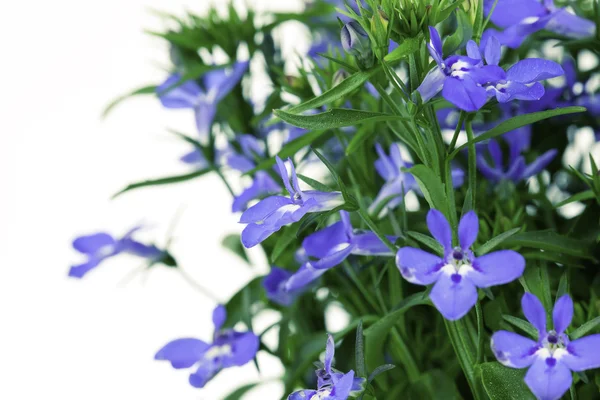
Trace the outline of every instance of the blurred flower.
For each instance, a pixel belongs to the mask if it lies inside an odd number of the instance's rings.
[[[493,252],[476,258],[470,248],[477,238],[479,227],[478,216],[472,211],[468,212],[461,218],[458,228],[458,235],[460,246],[452,247],[452,234],[450,225],[442,213],[432,208],[427,215],[427,223],[429,230],[435,239],[442,245],[444,252],[443,258],[416,248],[404,247],[399,250],[396,257],[396,263],[403,277],[411,283],[422,285],[429,285],[435,283],[429,296],[434,305],[447,320],[456,320],[462,318],[477,303],[477,287],[485,288],[510,282],[521,276],[525,267],[525,260],[521,255],[511,250],[504,250]]]
[[[73,248],[79,252],[87,256],[87,262],[71,267],[68,275],[77,278],[81,278],[91,270],[95,268],[104,260],[122,253],[131,254],[146,259],[152,263],[157,263],[161,262],[171,266],[175,266],[175,260],[171,257],[167,251],[159,249],[154,245],[147,245],[133,239],[132,236],[141,227],[136,227],[127,232],[121,239],[116,239],[108,233],[99,233],[78,237],[73,242]]]
[[[523,368],[530,367],[525,377],[525,382],[537,398],[545,400],[559,400],[570,387],[572,382],[572,371],[579,372],[600,367],[600,334],[596,334],[571,341],[565,332],[571,322],[573,315],[573,301],[567,294],[557,300],[552,314],[553,318],[554,330],[546,331],[546,311],[537,297],[530,293],[525,293],[522,298],[522,307],[526,318],[536,329],[538,333],[537,342],[533,340],[509,331],[498,331],[492,336],[491,343],[492,350],[499,362],[508,367],[515,368]]]
[[[324,192],[313,190],[301,191],[295,169],[290,159],[291,173],[291,183],[285,163],[277,156],[277,163],[281,177],[290,197],[278,196],[267,197],[248,209],[241,215],[240,222],[247,225],[242,232],[241,239],[244,246],[250,248],[260,243],[282,227],[298,221],[308,213],[329,211],[345,203],[341,192]]]
[[[500,28],[505,28],[501,33],[489,28],[484,34],[484,38],[490,34],[495,35],[503,45],[513,48],[518,48],[529,35],[543,29],[551,31],[570,38],[585,38],[595,34],[595,26],[593,22],[570,13],[566,9],[555,7],[553,0],[546,0],[542,2],[535,0],[499,0],[491,15],[491,21]],[[490,13],[495,0],[485,0],[484,7],[486,15]]]
[[[190,338],[177,339],[168,343],[156,353],[155,359],[169,361],[174,368],[179,369],[195,367],[195,372],[190,373],[189,382],[193,387],[201,388],[220,371],[225,368],[244,365],[255,357],[259,347],[260,340],[253,332],[241,332],[230,329],[221,329],[226,320],[226,308],[219,304],[213,312],[214,336],[211,344],[198,339]]]
[[[341,43],[344,50],[352,55],[356,58],[358,66],[362,69],[368,69],[372,67],[374,63],[374,54],[371,47],[371,41],[367,33],[360,24],[352,20],[344,25],[341,31]]]
[[[290,291],[286,286],[293,274],[289,271],[280,268],[272,265],[270,273],[263,279],[263,285],[267,298],[276,303],[283,306],[289,306],[294,302],[296,298],[307,286],[303,284],[303,286]]]
[[[538,157],[530,164],[526,165],[524,157],[520,153],[520,146],[509,140],[509,156],[507,165],[504,164],[504,159],[502,150],[498,143],[494,140],[490,140],[488,144],[487,149],[493,164],[489,163],[484,154],[480,152],[477,155],[477,164],[478,168],[484,177],[492,182],[497,183],[503,180],[509,180],[515,183],[518,183],[538,174],[554,159],[558,152],[554,149],[548,151]]]
[[[194,150],[180,157],[180,161],[186,164],[193,165],[196,169],[200,170],[208,168],[210,165],[204,156],[202,152],[198,149],[194,149]]]
[[[315,371],[318,381],[317,390],[300,390],[293,393],[288,396],[288,400],[347,400],[352,392],[363,390],[365,378],[355,378],[352,370],[345,374],[335,370],[332,366],[335,349],[335,343],[332,335],[328,334],[328,338],[326,348],[324,367]]]
[[[203,88],[196,81],[190,80],[178,84],[182,79],[182,74],[174,73],[156,89],[157,94],[164,107],[176,109],[181,108],[190,108],[194,110],[198,132],[202,143],[207,144],[218,103],[236,86],[248,68],[248,62],[238,62],[230,69],[218,69],[207,72],[202,78]]]

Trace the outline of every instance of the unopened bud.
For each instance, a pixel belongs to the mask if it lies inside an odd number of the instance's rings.
[[[371,41],[366,31],[355,21],[351,21],[343,26],[341,33],[341,43],[345,51],[356,57],[358,65],[362,69],[367,69],[373,66],[374,62],[374,55],[371,46]]]

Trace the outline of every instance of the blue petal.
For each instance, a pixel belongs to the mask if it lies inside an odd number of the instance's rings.
[[[316,261],[311,261],[312,266],[317,269],[329,269],[341,263],[353,252],[354,246],[348,243],[344,243],[331,249],[331,252],[324,257]]]
[[[556,301],[553,311],[553,319],[554,329],[559,335],[563,333],[571,323],[573,316],[574,309],[573,306],[573,301],[569,295],[564,295]]]
[[[518,278],[523,274],[525,266],[525,259],[517,252],[510,250],[500,250],[476,258],[473,263],[473,270],[467,274],[467,278],[471,280],[476,286],[484,288],[496,285],[499,285],[511,282]]]
[[[441,268],[443,265],[443,260],[439,257],[419,249],[410,247],[403,247],[398,252],[396,256],[396,264],[402,275],[407,281],[415,284],[428,285],[436,281],[439,277]]]
[[[502,88],[496,91],[496,99],[501,103],[505,103],[514,100],[518,100],[535,101],[540,99],[544,96],[545,92],[543,85],[538,82],[531,84],[525,84],[513,81],[510,81],[502,85]],[[495,87],[498,88],[500,84]]]
[[[87,254],[94,254],[103,248],[110,246],[114,246],[116,243],[115,239],[110,235],[106,233],[97,233],[91,235],[81,236],[75,239],[72,244],[74,249],[82,253]]]
[[[547,24],[546,29],[571,38],[584,38],[592,36],[595,34],[596,27],[594,23],[588,19],[582,18],[570,13],[567,10],[563,9],[555,13]]]
[[[189,80],[178,86],[174,87],[182,78],[180,74],[174,74],[169,76],[165,82],[156,88],[156,91],[162,104],[166,108],[191,108],[195,107],[202,92],[199,86],[194,81]]]
[[[430,298],[435,306],[446,319],[454,321],[459,319],[468,313],[470,309],[474,306],[477,301],[477,290],[474,284],[468,279],[460,278],[456,280],[453,278],[456,276],[461,277],[457,274],[450,275],[446,273],[442,273],[433,288],[430,294]]]
[[[192,366],[202,358],[207,350],[209,349],[210,345],[198,339],[190,338],[183,338],[174,340],[168,343],[156,353],[155,360],[166,360],[170,362],[174,368],[188,368]]]
[[[384,209],[392,209],[391,204],[392,200],[398,199],[401,201],[403,198],[402,194],[403,184],[403,179],[400,177],[389,181],[382,186],[378,194],[369,207],[369,213],[373,213],[377,209],[379,208],[382,203],[388,201]],[[411,188],[404,186],[404,191],[407,192]]]
[[[494,35],[490,35],[485,43],[484,52],[485,60],[488,65],[498,65],[501,57],[501,46],[499,41]]]
[[[525,161],[523,157],[519,155],[506,173],[506,178],[514,182],[518,182],[523,179],[523,174],[526,168]]]
[[[552,358],[538,357],[528,371],[525,377],[525,382],[533,393],[541,400],[558,400],[567,392],[571,385],[572,381],[572,374],[568,367],[558,360],[553,364],[546,360],[555,360]]]
[[[471,78],[477,83],[482,85],[495,82],[501,81],[506,79],[506,74],[504,70],[500,67],[496,65],[488,65],[484,66],[478,67],[470,71],[468,75]]]
[[[330,400],[347,400],[349,396],[353,386],[354,380],[354,371],[351,370],[335,383],[332,389],[330,395],[325,399]]]
[[[433,237],[443,246],[445,251],[451,250],[452,246],[452,236],[451,229],[450,225],[444,215],[439,211],[435,209],[431,209],[428,213],[426,219],[428,228]]]
[[[313,268],[311,264],[307,262],[300,267],[299,270],[290,277],[285,286],[288,291],[294,291],[303,289],[316,280],[328,270],[324,269],[317,269]]]
[[[506,71],[507,80],[526,84],[531,83],[564,75],[564,69],[557,63],[549,60],[534,58],[528,58],[518,62]]]
[[[322,258],[326,256],[330,253],[332,248],[338,247],[342,244],[348,244],[350,240],[346,232],[345,226],[341,220],[306,237],[303,241],[302,246],[305,250],[307,255],[317,258]]]
[[[262,200],[258,203],[251,207],[242,214],[239,222],[245,224],[261,222],[265,221],[268,217],[274,213],[279,209],[286,206],[294,204],[292,200],[287,197],[281,196],[271,196]]]
[[[326,344],[326,349],[324,367],[325,371],[330,374],[334,355],[335,353],[335,343],[332,335],[328,333],[327,337],[328,336]]]
[[[271,271],[263,280],[262,284],[266,294],[267,298],[276,303],[283,306],[288,306],[292,304],[295,298],[295,294],[285,289],[285,286],[292,273],[277,267],[271,267]]]
[[[425,103],[438,94],[443,88],[447,79],[447,77],[438,65],[428,73],[421,84],[417,89],[420,94],[423,101]]]
[[[252,332],[234,332],[232,339],[228,344],[231,346],[231,354],[223,357],[223,367],[237,366],[241,366],[249,362],[255,357],[260,345],[260,341],[257,335]]]
[[[222,369],[216,360],[210,359],[204,359],[198,366],[197,370],[189,376],[189,381],[190,385],[196,388],[202,388]]]
[[[434,59],[438,65],[442,63],[443,52],[442,47],[442,42],[438,32],[433,26],[429,26],[430,40],[428,44],[428,49],[430,54]]]
[[[317,394],[317,390],[301,390],[294,392],[287,397],[287,400],[308,400],[312,398],[313,398],[313,396]]]
[[[71,267],[69,271],[68,276],[76,278],[81,278],[91,270],[98,266],[100,262],[104,260],[104,258],[98,258],[94,257],[89,259],[88,261],[82,264]]]
[[[535,341],[512,332],[504,331],[499,331],[494,333],[491,339],[491,347],[494,354],[499,362],[506,366],[514,368],[522,368],[530,366],[535,361],[535,353],[539,347]]]
[[[503,167],[503,156],[502,151],[499,144],[495,140],[491,140],[488,144],[488,150],[492,159],[494,162],[495,167],[502,169]]]
[[[200,150],[196,149],[180,157],[180,161],[184,163],[193,165],[199,169],[204,169],[209,167],[208,163],[204,156]]]
[[[474,211],[470,211],[462,217],[459,223],[458,230],[459,241],[460,245],[463,250],[468,250],[475,241],[477,237],[479,228],[479,223],[478,218]]]
[[[572,341],[566,347],[568,354],[563,355],[560,361],[565,363],[569,369],[577,372],[600,367],[600,346],[600,334],[595,334]]]
[[[212,103],[201,102],[194,108],[196,125],[199,136],[202,143],[207,143],[209,137],[211,133],[213,121],[217,110],[216,105]]]
[[[443,85],[442,96],[457,107],[465,111],[471,112],[479,110],[487,101],[488,99],[486,90],[482,87],[477,85],[467,74],[464,78],[465,79],[461,80],[454,78],[450,78],[446,79]]]
[[[207,91],[216,90],[215,102],[218,102],[230,92],[238,83],[248,68],[249,62],[238,62],[234,64],[232,69],[222,70],[214,70],[204,75],[204,83],[207,89]]]
[[[372,232],[368,232],[364,233],[358,234],[352,238],[351,242],[354,248],[351,254],[360,255],[364,255],[393,256],[394,254],[376,234]],[[387,237],[392,243],[396,241],[397,237]]]
[[[534,176],[540,173],[555,157],[558,153],[558,151],[554,149],[548,151],[539,157],[532,163],[525,168],[522,175],[524,179]]]
[[[295,193],[290,184],[290,180],[287,168],[283,160],[278,156],[276,156],[276,161],[279,173],[284,184],[291,196]],[[287,160],[291,163],[291,158]]]
[[[306,207],[307,211],[305,212],[317,212],[328,211],[344,204],[345,202],[341,192],[322,192],[314,190],[308,190],[302,192],[304,203],[303,207]]]
[[[534,295],[530,293],[525,293],[522,298],[521,304],[524,314],[527,319],[538,331],[540,337],[544,336],[546,332],[546,312],[542,304],[538,298]]]
[[[478,46],[473,40],[469,40],[467,43],[466,47],[467,55],[469,58],[480,60],[482,58],[481,53],[481,52]]]
[[[387,155],[380,144],[376,143],[375,147],[377,152],[379,156],[379,159],[375,161],[375,167],[380,176],[385,180],[388,181],[392,179],[398,175],[400,171],[396,167],[392,161]]]
[[[500,181],[503,177],[503,172],[501,169],[492,167],[490,166],[485,158],[482,154],[477,154],[476,162],[478,169],[484,177],[488,180],[492,182],[496,182]]]
[[[281,191],[281,189],[277,183],[264,171],[258,171],[255,176],[251,186],[245,189],[240,195],[236,196],[232,205],[232,212],[240,212],[245,210],[249,202],[255,199],[270,195],[272,195]]]
[[[225,322],[227,318],[227,313],[225,307],[222,305],[217,305],[217,307],[213,310],[212,319],[214,327],[214,331],[217,332],[219,331]]]
[[[514,25],[526,18],[534,16],[539,16],[546,13],[545,7],[538,1],[534,0],[502,0],[497,2],[497,4],[491,16],[491,20],[498,26],[504,28]],[[489,12],[494,1],[495,0],[486,0],[486,8]]]

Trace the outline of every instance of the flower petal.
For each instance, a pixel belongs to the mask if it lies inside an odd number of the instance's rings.
[[[501,57],[501,46],[499,41],[494,35],[490,35],[485,43],[484,54],[487,65],[498,65]]]
[[[438,94],[442,90],[444,86],[446,81],[449,80],[442,70],[437,66],[430,71],[428,73],[421,84],[417,89],[420,94],[423,101],[425,103]]]
[[[116,240],[110,235],[106,233],[96,233],[96,234],[81,236],[75,239],[72,244],[74,249],[82,253],[87,254],[93,254],[105,247],[109,246],[113,246],[116,244]]]
[[[271,215],[279,209],[286,206],[294,204],[290,198],[282,196],[271,196],[262,200],[245,211],[241,216],[239,222],[244,224],[255,223],[262,223]]]
[[[428,213],[426,219],[428,228],[433,237],[443,246],[445,251],[451,250],[452,246],[452,238],[451,227],[443,213],[435,209],[431,209]]]
[[[567,346],[567,354],[565,354],[560,358],[560,362],[564,362],[568,367],[570,369],[574,371],[583,371],[589,369],[594,369],[600,367],[600,340],[600,333],[588,336],[572,341]]]
[[[287,167],[284,161],[278,156],[276,156],[276,161],[279,173],[284,184],[291,196],[295,193],[292,188],[290,184],[290,178],[288,172]],[[290,162],[291,162],[291,159],[286,160]]]
[[[209,349],[210,345],[198,339],[192,338],[183,338],[174,340],[168,343],[155,354],[155,360],[166,360],[170,362],[174,368],[188,368],[192,366],[202,358],[205,352]]]
[[[546,167],[551,163],[558,153],[557,149],[553,149],[546,152],[537,158],[530,164],[525,168],[522,175],[523,179],[527,179],[538,174]]]
[[[553,311],[553,319],[554,329],[559,335],[562,334],[571,323],[573,316],[574,309],[573,305],[573,301],[569,295],[562,295],[556,302]]]
[[[219,331],[225,322],[227,317],[227,313],[225,308],[223,305],[219,305],[213,310],[212,319],[214,327],[214,331],[217,332]]]
[[[90,271],[96,267],[100,264],[100,262],[104,260],[104,258],[100,258],[92,257],[87,262],[71,267],[69,271],[68,276],[76,278],[81,278]]]
[[[409,282],[421,285],[428,285],[436,281],[440,275],[440,271],[443,265],[443,260],[437,256],[416,248],[408,247],[403,247],[398,252],[396,256],[396,264],[402,276]]]
[[[572,38],[584,38],[592,36],[595,34],[596,27],[593,21],[580,17],[570,13],[567,10],[563,9],[555,13],[547,24],[546,29],[559,34]]]
[[[322,258],[328,255],[331,251],[331,249],[345,243],[349,245],[349,239],[347,235],[345,227],[342,221],[339,221],[308,236],[302,241],[302,246],[305,250],[307,255],[317,258]]]
[[[567,392],[571,385],[572,381],[572,374],[568,367],[563,363],[559,361],[547,361],[549,360],[557,360],[553,358],[538,357],[528,371],[525,377],[525,382],[533,393],[541,400],[558,400]]]
[[[215,117],[217,109],[216,105],[212,103],[200,102],[194,109],[195,116],[195,120],[198,133],[200,137],[200,141],[204,144],[208,143],[208,139],[211,133],[213,121]]]
[[[443,55],[442,42],[440,36],[435,27],[431,26],[429,28],[430,37],[430,41],[428,44],[428,49],[432,57],[437,62],[435,63],[441,64]]]
[[[462,217],[459,223],[458,230],[459,241],[460,245],[463,250],[468,250],[475,241],[478,235],[479,225],[479,221],[477,216],[474,211],[469,211]]]
[[[354,236],[351,241],[353,248],[352,254],[359,255],[363,255],[394,256],[394,254],[376,234],[372,232],[366,232]],[[388,238],[392,243],[396,241],[396,237],[389,236]]]
[[[468,272],[466,276],[470,280],[478,287],[486,288],[487,287],[508,283],[518,278],[523,274],[525,267],[525,260],[521,254],[511,250],[500,250],[476,258],[473,263],[473,269]]]
[[[311,399],[317,394],[317,390],[301,390],[294,392],[287,397],[287,400],[307,400]]]
[[[477,111],[486,103],[488,99],[486,90],[482,86],[478,86],[475,81],[466,75],[462,81],[456,78],[449,78],[445,80],[443,84],[442,95],[445,99],[453,104],[462,110],[470,112]]]
[[[241,366],[252,360],[255,356],[259,348],[260,341],[257,335],[252,332],[233,332],[232,338],[229,344],[231,347],[231,354],[223,356],[222,362],[224,367],[235,366]]]
[[[328,333],[327,337],[328,336],[326,345],[326,349],[324,367],[325,371],[330,374],[334,355],[335,353],[335,343],[332,335]]]
[[[211,359],[204,359],[199,364],[195,372],[189,375],[189,381],[190,385],[196,388],[202,388],[222,369],[215,360]]]
[[[245,189],[240,195],[236,196],[232,205],[232,212],[241,212],[245,210],[249,202],[255,199],[263,197],[266,195],[271,195],[280,192],[281,190],[280,186],[264,171],[258,171],[255,176],[251,186]]]
[[[477,43],[470,39],[467,43],[466,47],[467,55],[470,58],[479,60],[482,58],[480,50],[477,44]]]
[[[312,266],[316,269],[329,269],[341,263],[353,252],[354,246],[348,243],[343,243],[331,249],[331,252],[324,257],[316,261],[311,261]]]
[[[546,332],[546,312],[542,304],[538,298],[534,295],[530,293],[525,293],[522,298],[521,304],[525,316],[530,323],[538,330],[540,337],[544,336]]]
[[[180,108],[194,108],[202,92],[196,81],[189,80],[180,85],[177,85],[182,78],[181,74],[173,74],[168,77],[166,81],[156,88],[156,92],[163,106],[162,107],[175,109]]]
[[[306,262],[289,278],[285,285],[286,290],[291,291],[302,290],[316,280],[328,270],[324,269],[316,269],[312,266],[310,262]]]
[[[348,398],[352,389],[354,381],[354,372],[352,370],[342,376],[334,385],[329,396],[325,399],[330,400],[342,400]]]
[[[491,20],[498,26],[504,28],[511,26],[524,19],[529,17],[543,15],[546,11],[543,5],[539,1],[533,0],[503,0],[498,2],[491,16]],[[486,5],[485,7],[486,13],[488,15],[495,0],[485,0]]]
[[[203,169],[208,168],[209,165],[207,161],[201,151],[196,149],[180,157],[180,161],[186,164],[190,164],[194,166],[199,169]]]
[[[292,273],[286,270],[273,266],[267,276],[263,279],[262,284],[268,299],[282,306],[288,306],[292,304],[295,298],[295,295],[285,289],[285,285],[292,274]]]
[[[506,71],[507,80],[526,84],[531,83],[564,75],[564,71],[560,64],[549,60],[534,58],[529,58],[519,61]]]
[[[452,321],[460,319],[470,311],[477,301],[477,290],[474,284],[470,280],[462,278],[460,274],[450,274],[442,272],[442,273],[434,286],[430,294],[430,298],[435,306],[445,318]]]
[[[491,339],[491,348],[498,361],[505,366],[515,368],[523,368],[531,365],[535,359],[535,353],[539,347],[535,341],[512,332],[506,331],[499,331],[494,333]]]

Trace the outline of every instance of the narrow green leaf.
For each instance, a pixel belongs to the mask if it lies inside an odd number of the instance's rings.
[[[427,292],[421,292],[412,295],[406,298],[392,311],[384,316],[378,321],[365,330],[364,333],[365,337],[381,337],[385,336],[398,320],[399,317],[409,309],[415,306],[430,304],[430,301],[427,295]]]
[[[422,164],[414,166],[408,170],[415,178],[426,200],[432,209],[434,208],[440,211],[447,216],[448,215],[446,197],[444,187],[440,178],[433,170]]]
[[[412,231],[407,231],[407,235],[426,246],[437,253],[439,255],[443,255],[444,251],[442,245],[437,241],[431,237],[418,232]]]
[[[286,111],[293,114],[299,114],[305,111],[318,108],[324,105],[330,104],[359,88],[380,70],[381,66],[379,66],[366,71],[360,71],[343,80],[340,84],[326,91],[321,95],[299,105],[290,108]]]
[[[475,367],[477,371],[481,376],[484,388],[491,400],[535,400],[535,396],[530,391],[524,381],[526,369],[517,369],[505,367],[496,362],[488,362]]]
[[[165,185],[173,184],[191,180],[202,176],[209,172],[215,170],[212,168],[207,168],[190,173],[182,175],[174,176],[143,181],[131,184],[112,196],[113,199],[119,196],[124,193],[141,188],[146,187]]]
[[[102,113],[102,118],[106,118],[109,113],[118,105],[125,100],[130,98],[134,96],[143,95],[155,94],[156,86],[152,85],[153,86],[147,86],[139,88],[119,97],[114,100],[106,107]]]
[[[569,336],[572,340],[577,339],[584,336],[591,331],[597,327],[600,326],[600,317],[597,317],[585,323],[570,333]]]
[[[241,400],[244,395],[249,391],[260,384],[260,382],[255,382],[257,383],[253,383],[247,384],[238,388],[225,397],[223,400]]]
[[[574,202],[587,200],[596,198],[595,197],[595,193],[591,190],[588,190],[575,194],[564,200],[555,205],[554,207],[557,208],[563,207],[563,206]]]
[[[355,354],[356,370],[357,376],[362,377],[366,376],[365,360],[364,355],[364,348],[363,325],[362,320],[360,320],[358,326],[357,325],[355,348]]]
[[[274,114],[285,122],[295,126],[307,129],[316,129],[321,130],[352,126],[363,123],[394,120],[407,120],[405,118],[389,114],[351,109],[332,108],[332,109],[322,113],[310,115],[298,115],[282,110],[274,110]]]
[[[591,257],[590,250],[590,246],[585,242],[581,240],[562,236],[551,230],[535,231],[518,233],[507,239],[504,242],[506,246],[518,246],[527,247],[549,251],[586,258]]]
[[[372,373],[369,376],[367,380],[368,384],[369,384],[379,375],[383,373],[392,369],[396,368],[396,366],[392,364],[383,364],[374,369]]]
[[[417,37],[407,38],[402,41],[397,48],[390,53],[385,56],[384,59],[387,62],[391,62],[398,61],[413,53],[419,49],[422,38],[421,35]]]
[[[472,142],[474,144],[496,137],[505,133],[516,129],[539,121],[557,116],[568,114],[584,112],[587,110],[583,107],[572,106],[572,107],[556,108],[556,109],[544,111],[521,115],[514,117],[502,122],[493,128],[483,134],[476,136]],[[465,143],[453,151],[450,157],[451,159],[462,150],[467,147],[469,143]]]
[[[495,248],[507,239],[512,236],[519,232],[522,228],[514,228],[510,230],[502,233],[491,239],[482,245],[475,251],[478,256],[481,256],[489,252]]]
[[[459,8],[456,8],[456,17],[457,25],[454,33],[446,39],[443,45],[443,54],[452,54],[457,50],[465,46],[471,38],[473,34],[473,28],[469,17],[466,12]]]
[[[566,294],[569,294],[570,290],[569,273],[570,272],[569,268],[565,268],[565,270],[562,275],[560,280],[556,295],[556,299],[554,300],[558,300],[561,297]]]
[[[279,238],[274,247],[271,253],[271,262],[275,263],[284,251],[289,248],[290,244],[296,239],[296,228],[292,226],[287,226],[282,229]]]
[[[297,174],[297,177],[313,188],[320,191],[325,192],[331,192],[336,190],[331,188],[330,187],[311,178],[305,176],[301,174]]]
[[[529,322],[519,318],[509,315],[503,315],[502,318],[509,323],[514,326],[520,329],[531,337],[536,339],[538,334],[536,329]]]
[[[352,154],[356,151],[363,147],[364,142],[372,136],[376,135],[376,132],[372,129],[362,129],[352,136],[352,138],[345,151],[346,157]]]

